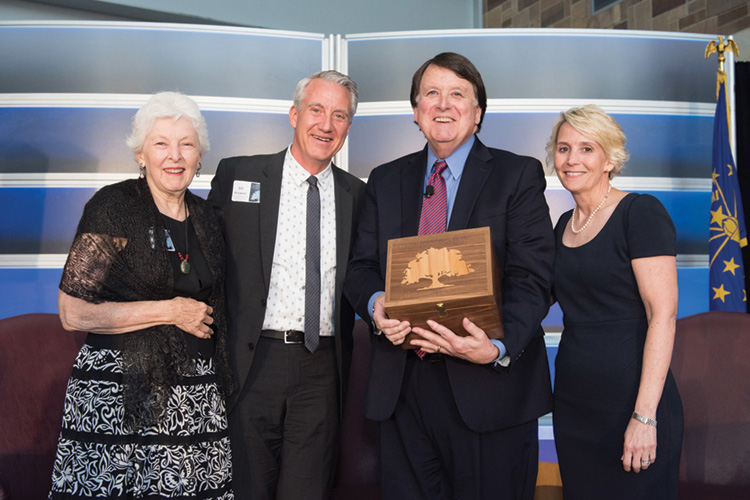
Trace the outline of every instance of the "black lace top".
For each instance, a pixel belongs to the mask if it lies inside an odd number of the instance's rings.
[[[69,295],[94,303],[170,299],[182,294],[178,289],[165,238],[165,223],[155,204],[145,179],[125,181],[105,187],[98,191],[86,205],[61,280],[60,289]],[[166,395],[179,376],[193,374],[195,363],[187,340],[188,335],[174,325],[161,325],[120,335],[121,349],[125,366],[124,399],[126,415],[137,425],[148,425],[158,420],[163,413]],[[213,308],[215,353],[214,360],[222,391],[228,396],[233,386],[228,365],[224,289],[224,244],[218,220],[206,202],[187,191],[185,195],[195,238],[190,244],[201,253],[205,267],[200,273],[207,287],[200,286],[199,295]]]

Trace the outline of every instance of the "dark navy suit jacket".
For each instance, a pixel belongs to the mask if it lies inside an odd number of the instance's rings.
[[[448,356],[446,362],[451,391],[463,420],[468,427],[477,432],[487,432],[510,427],[536,419],[552,410],[551,382],[541,322],[549,308],[554,249],[554,240],[549,211],[544,195],[546,184],[540,162],[536,159],[486,147],[477,139],[468,155],[447,229],[452,230],[489,226],[502,280],[504,340],[510,359],[510,366],[478,365]],[[422,201],[427,155],[427,147],[421,151],[375,168],[370,175],[353,251],[344,287],[344,293],[361,317],[369,318],[368,302],[373,293],[384,290],[386,268],[387,243],[389,239],[417,235]],[[365,414],[373,420],[385,420],[393,414],[400,393],[407,355],[401,346],[393,346],[384,335],[372,335],[372,365],[365,401]]]

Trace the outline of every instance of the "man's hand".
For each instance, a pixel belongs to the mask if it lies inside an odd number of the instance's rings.
[[[401,345],[404,341],[406,336],[412,331],[409,322],[388,318],[386,314],[384,305],[385,295],[382,294],[375,299],[373,307],[373,320],[377,328],[382,331],[385,336],[395,345]]]
[[[426,352],[447,354],[456,357],[478,364],[488,364],[494,361],[500,354],[498,349],[491,341],[484,331],[468,319],[463,318],[463,327],[470,335],[463,337],[459,336],[444,326],[432,320],[427,321],[428,325],[432,330],[415,327],[411,330],[421,337],[412,339],[412,344],[419,346]]]

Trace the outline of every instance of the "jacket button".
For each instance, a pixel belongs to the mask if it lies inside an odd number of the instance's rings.
[[[262,307],[264,307],[265,308],[267,304],[267,300],[266,299],[262,299],[261,302]]]
[[[249,342],[251,343],[248,343],[248,349],[250,350],[254,350],[255,344],[253,342]]]

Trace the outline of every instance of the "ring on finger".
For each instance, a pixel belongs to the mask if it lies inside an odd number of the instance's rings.
[[[440,354],[441,350],[441,346],[438,346],[437,349],[436,353]]]
[[[642,458],[641,463],[641,464],[647,466],[651,464],[651,461],[649,460],[643,460]]]

